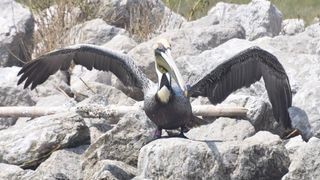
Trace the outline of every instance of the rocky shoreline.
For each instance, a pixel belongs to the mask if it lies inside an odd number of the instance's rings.
[[[219,64],[241,51],[253,46],[257,46],[268,51],[276,56],[284,67],[289,77],[293,93],[293,107],[289,110],[294,126],[303,130],[302,136],[298,136],[289,140],[282,140],[279,136],[283,130],[273,117],[270,103],[262,80],[249,87],[236,91],[222,103],[243,106],[249,109],[246,119],[219,118],[210,124],[192,129],[185,135],[190,139],[172,138],[164,138],[150,142],[156,127],[142,111],[122,116],[113,125],[111,120],[100,118],[85,118],[73,113],[64,113],[34,118],[0,118],[0,179],[127,179],[284,179],[320,179],[320,26],[319,22],[305,27],[302,19],[291,19],[283,20],[281,12],[267,0],[254,0],[248,4],[243,5],[219,3],[209,11],[207,15],[194,21],[188,21],[165,6],[158,0],[128,1],[118,0],[114,1],[102,0],[97,3],[97,17],[75,26],[65,32],[60,32],[65,44],[90,43],[126,53],[133,57],[136,63],[151,79],[155,80],[153,45],[159,38],[167,38],[172,44],[172,54],[186,82],[192,84]],[[40,44],[33,44],[33,33],[38,30],[35,26],[35,16],[24,6],[12,0],[2,0],[0,4],[0,81],[0,106],[53,106],[70,107],[95,104],[102,105],[113,104],[139,106],[141,103],[129,98],[140,94],[127,94],[127,89],[110,73],[95,70],[91,71],[77,66],[72,69],[71,89],[75,94],[75,98],[70,98],[59,91],[57,87],[65,86],[59,74],[52,76],[49,81],[32,91],[17,85],[17,74],[24,61],[30,60],[32,49]],[[147,8],[152,26],[149,39],[142,41],[129,34],[125,28],[132,20],[132,13],[137,18],[143,18],[144,14],[138,13],[139,8]],[[208,104],[208,100],[204,98],[192,99],[192,104]],[[122,13],[110,21],[110,12]]]

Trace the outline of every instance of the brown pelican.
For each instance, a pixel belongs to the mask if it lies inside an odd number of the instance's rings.
[[[208,97],[212,104],[221,103],[229,94],[238,89],[245,86],[249,86],[263,77],[269,98],[273,108],[274,117],[280,122],[285,129],[292,130],[291,120],[288,113],[288,109],[291,105],[292,99],[292,94],[288,78],[284,69],[275,56],[257,47],[253,47],[241,52],[218,66],[192,86],[187,87],[171,55],[171,47],[167,40],[161,40],[157,42],[155,50],[155,67],[158,78],[158,83],[154,83],[134,64],[134,60],[127,55],[119,53],[93,45],[83,44],[75,45],[53,51],[43,55],[23,66],[18,75],[21,75],[18,85],[25,81],[24,88],[27,88],[30,84],[32,89],[47,80],[49,76],[55,73],[59,70],[67,70],[72,63],[84,66],[91,71],[93,67],[98,70],[110,71],[120,79],[124,85],[139,88],[144,92],[144,109],[147,116],[156,124],[158,128],[155,133],[155,137],[161,137],[161,129],[174,129],[181,128],[181,136],[183,136],[184,129],[187,124],[192,124],[193,118],[189,97],[196,97],[201,96]]]

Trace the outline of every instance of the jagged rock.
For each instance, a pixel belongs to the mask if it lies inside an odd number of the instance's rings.
[[[291,120],[292,126],[298,128],[300,131],[303,140],[308,141],[314,134],[311,128],[310,122],[307,114],[305,111],[297,107],[293,106],[289,108],[288,109],[289,115]],[[318,129],[314,128],[315,131]],[[317,122],[313,122],[311,123],[315,123]],[[315,125],[314,127],[316,127]]]
[[[84,180],[89,180],[94,179],[98,180],[99,179],[118,180],[129,180],[133,178],[136,174],[136,168],[126,164],[120,161],[108,160],[101,160],[95,164],[93,168],[88,169],[88,172],[85,172],[84,176]]]
[[[52,153],[48,159],[42,163],[41,164],[36,170],[27,177],[27,179],[39,180],[46,179],[81,179],[82,177],[80,158],[81,155],[85,150],[88,146],[79,146],[79,147],[68,149],[59,150]]]
[[[233,38],[244,38],[244,33],[243,29],[239,26],[234,24],[219,24],[208,27],[197,27],[174,30],[160,35],[146,42],[140,44],[131,50],[129,53],[134,59],[136,64],[141,67],[150,79],[156,80],[156,74],[154,68],[154,45],[159,39],[164,38],[168,40],[172,43],[172,53],[173,59],[183,55],[195,55],[200,53],[206,50],[211,49]]]
[[[139,178],[144,179],[225,179],[222,173],[222,164],[215,143],[196,141],[191,141],[186,139],[178,138],[169,138],[167,139],[160,139],[152,142],[143,147],[140,151],[138,164],[138,168]]]
[[[207,27],[219,24],[220,22],[217,16],[214,16],[209,15],[202,17],[193,21],[189,21],[184,23],[182,26],[182,28],[188,28],[203,27]]]
[[[155,130],[155,126],[147,117],[143,111],[132,114],[128,114],[123,116],[115,127],[103,135],[96,141],[91,143],[91,144],[83,156],[83,169],[88,170],[93,167],[94,164],[100,160],[109,159],[121,161],[133,166],[136,166],[138,158],[139,150],[153,138],[153,134]]]
[[[155,179],[159,178],[172,179],[280,179],[287,171],[290,161],[286,150],[279,137],[267,132],[258,132],[257,134],[242,141],[228,141],[218,142],[207,140],[201,141],[197,141],[178,138],[159,139],[148,144],[142,148],[139,155],[138,168],[138,175],[137,179]]]
[[[238,164],[232,175],[232,179],[280,179],[284,174],[288,172],[287,168],[290,164],[290,160],[287,152],[282,142],[279,137],[268,132],[260,131],[255,135],[244,140],[241,144],[239,151],[239,155],[236,164]]]
[[[307,82],[303,84],[301,88],[293,98],[293,103],[300,108],[306,113],[302,119],[301,117],[297,119],[298,123],[301,121],[305,123],[301,123],[300,124],[305,126],[304,130],[305,129],[310,129],[311,124],[312,130],[315,136],[320,137],[320,113],[319,115],[320,109],[320,82],[319,78],[318,80],[314,77]],[[311,135],[311,132],[306,135],[309,139]],[[318,68],[319,74],[320,76],[320,68]],[[309,124],[306,123],[306,122],[310,121],[310,126]],[[307,70],[309,69],[304,69]]]
[[[75,106],[76,103],[75,100],[66,95],[62,95],[63,94],[59,95],[54,95],[43,97],[39,97],[37,102],[36,106],[43,107],[58,107],[56,106],[63,107],[70,107]]]
[[[136,46],[137,46],[137,44],[133,39],[128,37],[128,36],[120,34],[118,34],[109,41],[101,46],[114,50],[123,51],[121,52],[126,53],[128,52]]]
[[[319,179],[320,177],[320,158],[319,160],[320,154],[320,139],[314,137],[310,139],[308,143],[302,146],[295,152],[293,156],[292,161],[289,167],[289,171],[282,179],[282,180],[301,179]]]
[[[12,165],[8,164],[0,163],[0,170],[1,168],[0,175],[0,179],[6,180],[8,179],[17,180],[24,179],[28,179],[25,177],[27,177],[33,173],[33,171],[31,170],[24,170],[19,167],[20,166]]]
[[[285,147],[287,150],[289,154],[290,160],[292,161],[294,159],[296,151],[301,147],[306,145],[307,143],[301,138],[303,137],[299,135],[299,136],[294,137],[288,140],[287,141],[285,145]]]
[[[40,117],[28,121],[24,123],[20,123],[7,129],[0,131],[0,146],[2,147],[0,150],[0,162],[14,164],[24,168],[30,168],[35,167],[43,161],[54,151],[58,149],[77,146],[88,143],[89,139],[89,132],[88,128],[85,124],[83,118],[75,114],[62,113],[54,115]]]
[[[34,94],[29,90],[24,90],[21,86],[17,87],[17,74],[20,69],[19,67],[8,67],[4,68],[0,68],[0,85],[1,83],[0,92],[0,106],[31,106],[36,104],[36,99],[34,98]],[[7,118],[0,118],[0,130],[3,129],[7,128],[15,124],[18,118],[10,117]]]
[[[76,25],[73,27],[67,32],[66,33],[65,37],[64,44],[70,44],[85,43],[92,44],[101,45],[107,42],[117,35],[120,34],[124,34],[126,30],[119,28],[115,27],[107,24],[104,20],[100,19],[95,19]]]
[[[280,33],[282,20],[282,15],[280,11],[273,5],[272,5],[270,1],[264,0],[254,0],[249,3],[250,4],[242,5],[224,3],[220,2],[208,12],[208,16],[212,17],[212,19],[217,19],[221,22],[237,22],[243,26],[245,30],[246,38],[250,40],[253,40],[264,36],[268,36],[272,37],[277,35]]]
[[[22,65],[23,63],[19,61],[28,61],[31,57],[31,53],[33,49],[33,40],[34,20],[32,15],[30,11],[19,3],[13,0],[2,0],[0,3],[0,43],[1,41],[0,48],[0,66],[7,66]]]
[[[178,28],[186,21],[183,17],[175,13],[165,6],[161,0],[133,0],[129,1],[123,0],[104,0],[100,1],[91,3],[97,10],[97,16],[103,18],[107,22],[112,25],[120,27],[129,29],[129,31],[144,31],[142,32],[134,32],[138,34],[140,33],[144,33],[149,36],[155,34]]]
[[[232,119],[228,118],[219,118],[212,123],[210,124],[191,129],[186,135],[188,138],[196,140],[216,140],[227,141],[238,140],[242,140],[253,135],[255,131],[254,127],[248,121]],[[237,129],[236,131],[234,130]]]
[[[284,52],[293,53],[292,57],[295,54],[316,54],[318,49],[317,49],[320,39],[320,25],[318,24],[314,24],[304,28],[306,29],[302,32],[291,36],[288,36],[280,35],[273,38],[266,37],[258,39],[255,41],[261,45],[266,45],[271,46],[276,49],[280,50]],[[297,63],[297,65],[305,61],[292,61],[292,63]],[[309,63],[305,63],[303,64],[307,64]]]
[[[77,95],[81,95],[87,97],[89,97],[80,103],[82,104],[94,104],[109,105],[113,104],[120,105],[132,105],[136,102],[135,101],[119,90],[111,86],[96,82],[94,82],[89,80],[85,82],[88,86],[88,87],[83,83],[79,81],[77,82],[72,86]],[[89,87],[90,89],[87,88]]]
[[[294,35],[298,33],[300,33],[304,31],[304,26],[305,24],[303,19],[287,19],[282,22],[281,34],[286,35]]]
[[[132,105],[136,102],[135,101],[123,93],[119,90],[111,86],[105,85],[104,84],[91,82],[92,83],[88,83],[88,86],[92,88],[95,92],[97,94],[93,94],[90,90],[85,89],[87,88],[85,87],[78,89],[77,87],[75,91],[76,91],[79,96],[80,91],[84,95],[90,96],[79,103],[78,102],[78,106],[83,106],[96,104],[105,106],[110,105],[128,105],[128,106]],[[90,131],[90,138],[91,142],[95,142],[102,135],[109,130],[118,122],[120,117],[113,117],[112,119],[96,118],[85,118],[86,125],[89,127]]]

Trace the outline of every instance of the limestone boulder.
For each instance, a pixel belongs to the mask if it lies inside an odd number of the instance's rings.
[[[62,113],[54,115],[41,117],[26,121],[25,123],[20,123],[7,129],[0,131],[0,162],[17,165],[23,168],[32,168],[36,167],[47,158],[54,151],[59,149],[78,146],[89,142],[89,129],[85,124],[83,118],[78,115]]]
[[[69,45],[73,44],[84,43],[100,45],[106,43],[114,37],[119,34],[125,34],[125,30],[124,29],[109,25],[102,19],[97,18],[99,19],[95,19],[88,21],[87,21],[81,24],[78,24],[74,26],[68,31],[67,31],[64,40],[64,44]]]
[[[217,5],[210,10],[207,15],[212,17],[212,19],[218,19],[219,22],[236,22],[240,24],[245,29],[246,39],[253,40],[265,36],[273,37],[278,35],[281,32],[282,14],[270,1],[264,0],[254,0],[247,4],[242,5],[223,3],[222,2],[215,4]]]
[[[268,132],[262,131],[255,135],[246,139],[237,141],[210,141],[205,140],[201,141],[192,140],[177,138],[159,139],[148,144],[141,149],[138,162],[138,175],[135,179],[153,179],[157,178],[174,179],[279,179],[288,172],[288,167],[290,162],[288,154],[282,142],[279,137]]]
[[[280,34],[287,35],[295,35],[295,34],[303,32],[305,27],[305,24],[303,19],[287,19],[282,22],[282,28]]]
[[[319,169],[320,165],[320,159],[319,161],[320,152],[319,148],[320,144],[320,139],[314,137],[310,139],[308,143],[302,146],[294,153],[294,158],[293,156],[292,161],[289,167],[289,172],[282,178],[283,180],[296,179],[319,179],[320,177],[320,173]]]
[[[21,4],[13,0],[4,0],[0,2],[0,62],[0,66],[8,66],[23,65],[23,62],[28,62],[31,58],[31,53],[33,50],[33,39],[34,23],[34,19],[29,9]]]
[[[139,152],[142,147],[152,140],[154,132],[156,128],[154,124],[147,117],[143,111],[123,116],[115,127],[108,131],[103,135],[99,137],[96,141],[91,143],[91,144],[85,153],[82,157],[83,163],[82,162],[84,171],[88,171],[99,161],[106,159],[121,161],[132,166],[136,166],[137,164]]]
[[[85,146],[81,146],[74,148],[68,148],[61,150],[56,151],[52,153],[48,159],[42,163],[41,164],[33,173],[28,174],[27,179],[41,180],[44,179],[80,179],[83,177],[81,169],[80,158],[81,155],[87,147],[86,144]]]
[[[120,161],[110,160],[101,160],[95,164],[93,168],[89,170],[85,175],[84,173],[84,180],[98,179],[123,180],[129,180],[136,176],[136,168],[126,164]]]

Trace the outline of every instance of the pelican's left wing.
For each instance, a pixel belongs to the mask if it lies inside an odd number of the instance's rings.
[[[190,97],[196,97],[201,96],[208,97],[211,103],[215,104],[220,103],[225,99],[233,92],[238,89],[245,86],[248,87],[263,77],[269,98],[272,105],[274,115],[276,120],[280,121],[285,128],[291,128],[291,121],[288,112],[288,108],[291,107],[292,101],[292,94],[289,82],[288,77],[283,67],[274,55],[273,55],[268,52],[257,47],[253,47],[241,52],[225,62],[219,65],[212,71],[190,88],[189,93]]]
[[[68,70],[68,69],[72,63],[81,65],[85,67],[90,70],[94,68],[98,70],[106,71],[110,71],[120,79],[124,85],[138,88],[142,90],[146,90],[151,82],[145,75],[134,63],[133,59],[126,55],[100,47],[95,45],[85,44],[79,44],[55,50],[43,55],[36,59],[30,62],[23,66],[23,67],[17,75],[21,75],[18,84],[20,84],[25,81],[24,89],[31,85],[31,89],[33,89],[38,85],[42,83],[47,80],[49,76],[55,73],[59,70]]]

